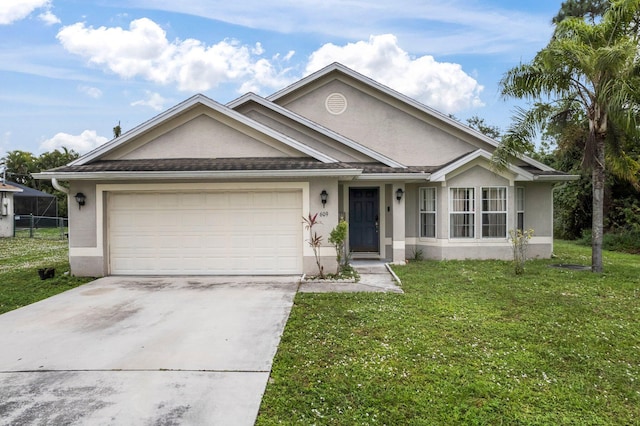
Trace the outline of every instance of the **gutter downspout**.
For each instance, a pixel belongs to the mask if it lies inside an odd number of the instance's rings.
[[[69,211],[70,204],[69,195],[69,189],[63,186],[58,182],[57,178],[51,178],[52,186],[57,190],[62,192],[66,194],[67,202],[67,212],[70,212]],[[69,245],[70,243],[70,239],[68,238],[67,244]]]
[[[60,191],[68,195],[69,195],[69,189],[59,184],[57,178],[52,178],[51,181],[52,181],[52,185],[55,189]]]

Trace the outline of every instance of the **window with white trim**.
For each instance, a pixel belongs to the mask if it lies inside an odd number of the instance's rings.
[[[436,238],[436,188],[420,188],[420,237],[427,238]]]
[[[506,187],[491,187],[487,188],[482,188],[482,238],[506,238],[507,230],[507,191]]]
[[[474,238],[475,234],[474,224],[475,222],[475,193],[474,188],[450,188],[450,238]]]
[[[516,187],[516,198],[515,202],[516,206],[517,224],[517,229],[524,232],[524,222],[525,200],[525,187]]]

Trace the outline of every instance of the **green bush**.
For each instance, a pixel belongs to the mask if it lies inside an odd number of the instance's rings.
[[[636,254],[640,254],[640,231],[627,231],[623,232],[616,232],[603,234],[603,248],[606,250]],[[579,244],[587,246],[591,246],[592,235],[590,230],[588,230],[583,232],[582,236],[578,241]]]

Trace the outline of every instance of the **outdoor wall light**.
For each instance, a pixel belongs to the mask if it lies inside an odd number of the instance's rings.
[[[79,210],[82,206],[84,206],[86,201],[86,197],[83,193],[79,192],[75,195],[75,200],[76,200],[79,206]]]
[[[396,199],[400,202],[404,194],[404,192],[402,188],[398,188],[395,193],[396,195]]]
[[[326,190],[322,190],[322,191],[320,194],[321,200],[323,207],[324,208],[326,204],[328,198],[328,194]]]

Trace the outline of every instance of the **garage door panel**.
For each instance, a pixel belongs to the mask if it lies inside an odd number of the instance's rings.
[[[301,191],[234,191],[232,192],[182,193],[122,193],[108,194],[108,211],[110,269],[112,274],[296,274],[302,272],[302,258]]]

